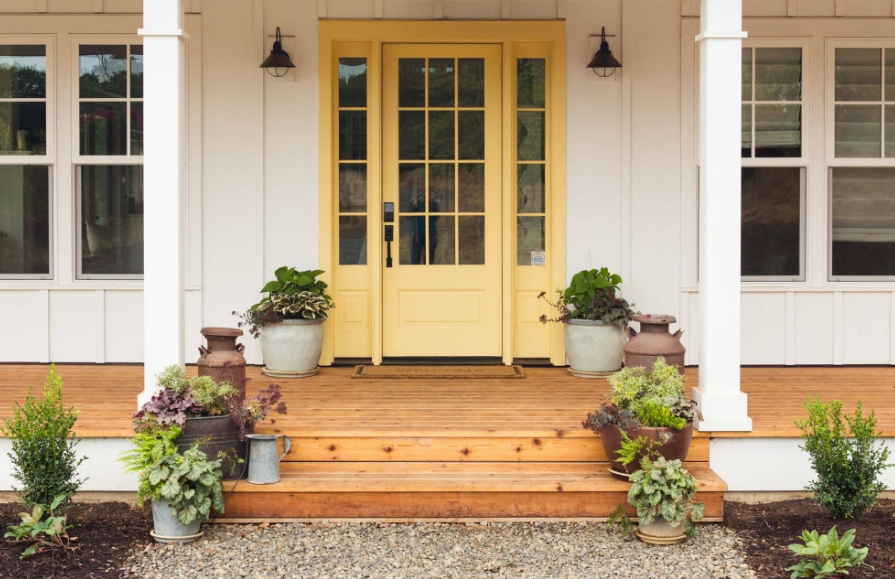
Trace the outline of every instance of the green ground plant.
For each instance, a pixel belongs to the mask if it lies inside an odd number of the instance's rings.
[[[627,538],[635,533],[635,527],[622,504],[618,504],[609,515],[607,522],[607,529],[611,532],[618,532],[623,537]]]
[[[819,534],[816,530],[808,531],[803,531],[801,539],[805,545],[793,544],[788,547],[803,559],[797,564],[786,569],[792,571],[791,579],[808,578],[824,578],[834,574],[850,574],[846,569],[859,565],[872,567],[863,562],[868,553],[868,548],[855,549],[852,545],[855,537],[855,529],[847,530],[840,539],[835,526],[826,534]]]
[[[697,490],[697,481],[683,466],[680,460],[666,461],[663,456],[651,462],[647,456],[641,460],[641,468],[630,476],[631,486],[628,493],[628,504],[636,508],[640,526],[648,526],[660,517],[665,519],[673,528],[683,523],[685,534],[692,537],[696,532],[696,524],[704,515],[704,503],[694,502]]]
[[[67,524],[67,516],[57,514],[57,509],[70,499],[66,495],[60,494],[55,497],[50,505],[37,504],[33,506],[32,511],[19,513],[21,524],[8,526],[9,531],[5,533],[4,538],[10,538],[16,541],[33,542],[21,555],[21,559],[26,559],[40,552],[57,549],[73,550],[70,544],[71,540],[67,532],[72,526]],[[46,519],[43,515],[49,515]]]

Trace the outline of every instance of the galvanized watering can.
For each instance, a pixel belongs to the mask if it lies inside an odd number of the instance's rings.
[[[291,441],[289,437],[284,435],[248,434],[245,436],[250,439],[250,456],[248,472],[248,482],[252,484],[271,484],[280,481],[279,463],[289,451],[291,446]],[[284,451],[282,455],[278,455],[277,439],[281,437],[284,439]]]

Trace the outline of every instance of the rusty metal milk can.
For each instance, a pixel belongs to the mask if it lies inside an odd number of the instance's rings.
[[[240,400],[245,399],[246,375],[246,361],[243,354],[245,348],[244,344],[237,344],[235,339],[244,334],[242,330],[234,328],[218,327],[206,327],[201,329],[201,333],[206,339],[208,346],[199,346],[200,357],[197,363],[199,376],[211,376],[217,382],[231,382],[232,386],[240,391]]]
[[[676,322],[676,317],[668,315],[655,315],[648,314],[634,316],[633,320],[641,324],[639,333],[629,326],[627,332],[630,339],[624,347],[625,357],[624,361],[626,367],[642,366],[650,369],[658,357],[663,356],[667,364],[677,366],[681,372],[684,367],[684,357],[686,350],[679,340],[684,330],[679,330],[673,334],[669,334],[669,325]]]

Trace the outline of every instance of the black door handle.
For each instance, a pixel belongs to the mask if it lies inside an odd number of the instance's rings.
[[[393,241],[393,233],[394,225],[385,225],[384,234],[384,240],[387,245],[386,268],[392,268],[391,242]]]

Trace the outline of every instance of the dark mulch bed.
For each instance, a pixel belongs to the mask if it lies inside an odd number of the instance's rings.
[[[834,520],[829,517],[825,510],[806,499],[752,505],[726,502],[724,515],[726,525],[744,539],[747,563],[756,571],[761,579],[789,579],[791,573],[783,570],[800,561],[787,545],[795,543],[803,530],[815,530],[826,533],[835,524],[840,535],[850,529],[856,529],[855,544],[856,548],[870,547],[866,562],[876,570],[866,567],[852,568],[848,577],[856,579],[895,579],[895,500],[880,500],[878,506],[859,519]]]
[[[151,539],[152,517],[150,511],[121,502],[106,502],[95,504],[76,504],[67,511],[68,523],[75,526],[69,530],[69,536],[79,538],[71,544],[79,546],[74,552],[56,551],[41,553],[23,561],[19,557],[29,544],[7,541],[0,542],[0,578],[33,579],[63,578],[68,579],[118,578],[125,577],[121,569],[134,548],[144,547]],[[7,531],[7,526],[18,522],[17,514],[25,509],[15,503],[0,503],[0,536]]]

